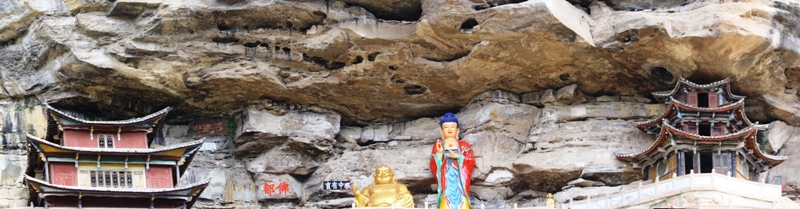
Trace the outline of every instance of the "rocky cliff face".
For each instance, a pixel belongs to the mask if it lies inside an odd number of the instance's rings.
[[[670,89],[680,76],[701,83],[731,77],[734,93],[747,96],[747,115],[760,122],[774,124],[769,149],[791,157],[769,174],[782,177],[788,195],[799,195],[798,180],[793,177],[800,160],[792,154],[800,147],[797,128],[800,123],[800,4],[789,0],[705,1],[580,0],[556,1],[397,0],[393,1],[339,0],[313,1],[196,0],[15,0],[0,2],[0,73],[2,77],[3,149],[0,158],[0,194],[0,205],[25,205],[21,174],[25,165],[22,132],[38,133],[45,124],[36,104],[47,101],[57,107],[120,119],[140,116],[166,106],[176,107],[160,131],[158,145],[209,137],[183,182],[211,177],[213,183],[203,195],[199,207],[246,206],[257,205],[327,207],[348,206],[348,195],[321,190],[324,181],[352,179],[362,186],[370,183],[372,168],[387,163],[397,171],[398,181],[408,184],[419,203],[431,198],[433,180],[427,168],[427,153],[438,135],[435,118],[448,111],[456,112],[462,122],[462,138],[473,144],[478,158],[474,191],[475,202],[540,204],[544,192],[565,192],[570,188],[625,185],[641,177],[641,173],[613,158],[612,152],[641,149],[653,140],[633,128],[632,122],[654,117],[665,108],[649,99],[649,92]],[[572,189],[560,195],[560,201],[588,196]],[[287,192],[264,193],[264,187],[290,184]]]

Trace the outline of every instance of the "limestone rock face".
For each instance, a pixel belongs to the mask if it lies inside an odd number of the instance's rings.
[[[247,102],[268,99],[294,104],[314,105],[338,112],[345,124],[363,126],[375,123],[391,123],[436,115],[446,111],[462,108],[473,97],[488,90],[499,89],[525,95],[523,100],[538,105],[549,102],[581,102],[569,93],[580,92],[593,96],[605,95],[646,96],[652,91],[669,89],[680,75],[700,83],[732,77],[735,93],[747,96],[755,108],[749,109],[757,120],[782,120],[791,125],[800,125],[795,80],[800,59],[797,23],[800,9],[796,2],[786,0],[734,2],[687,1],[640,1],[636,0],[592,1],[408,1],[380,2],[356,0],[312,1],[199,1],[120,0],[115,2],[94,0],[12,0],[3,3],[0,39],[5,93],[11,96],[42,95],[43,99],[75,107],[88,105],[107,112],[131,111],[114,104],[142,101],[153,107],[181,104],[175,111],[186,118],[233,114]]]
[[[789,126],[779,121],[777,121],[770,124],[771,129],[769,134],[770,146],[766,146],[772,150],[779,151],[777,155],[787,155],[788,159],[781,164],[771,169],[767,181],[774,183],[779,177],[781,182],[780,182],[784,187],[784,193],[796,201],[800,200],[800,178],[795,174],[800,172],[800,156],[796,155],[794,150],[800,149],[800,127]]]
[[[340,116],[337,114],[324,114],[309,112],[290,111],[279,115],[271,112],[254,109],[247,109],[240,117],[242,121],[237,132],[237,136],[235,142],[237,145],[237,151],[240,155],[257,154],[264,150],[280,144],[294,144],[290,147],[302,152],[330,152],[333,141],[340,128]]]
[[[45,135],[47,122],[44,118],[44,113],[41,107],[35,106],[35,102],[32,98],[20,100],[16,99],[7,99],[0,102],[0,195],[0,207],[9,208],[7,207],[27,206],[29,196],[26,185],[23,182],[24,176],[28,168],[27,141],[25,137],[25,133],[41,137]]]

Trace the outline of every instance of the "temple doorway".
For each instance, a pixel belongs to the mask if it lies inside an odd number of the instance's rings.
[[[683,152],[684,154],[683,161],[684,167],[683,172],[684,170],[684,174],[689,174],[693,169],[695,173],[696,171],[694,167],[694,154],[691,152]]]
[[[700,152],[699,155],[699,161],[700,173],[711,173],[714,166],[713,161],[713,154],[710,152]]]

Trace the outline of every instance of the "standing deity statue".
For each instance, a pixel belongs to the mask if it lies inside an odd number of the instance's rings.
[[[355,195],[354,200],[356,207],[387,207],[410,208],[414,207],[413,197],[405,185],[397,183],[394,178],[394,174],[391,169],[391,168],[385,165],[377,167],[373,176],[374,183],[360,192],[358,186],[352,185],[351,188]]]
[[[438,185],[438,193],[437,204],[439,209],[470,209],[469,195],[472,171],[475,166],[475,159],[470,144],[458,138],[460,130],[458,127],[458,121],[453,113],[446,113],[440,121],[440,125],[442,138],[435,143],[431,152],[430,169],[437,181]]]

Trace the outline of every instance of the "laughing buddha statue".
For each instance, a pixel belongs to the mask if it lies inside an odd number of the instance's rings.
[[[353,184],[352,189],[355,195],[354,200],[356,204],[356,207],[390,207],[413,208],[414,204],[412,196],[405,185],[397,183],[394,178],[394,174],[391,169],[387,165],[382,165],[377,167],[373,176],[374,183],[360,191],[358,187]]]

